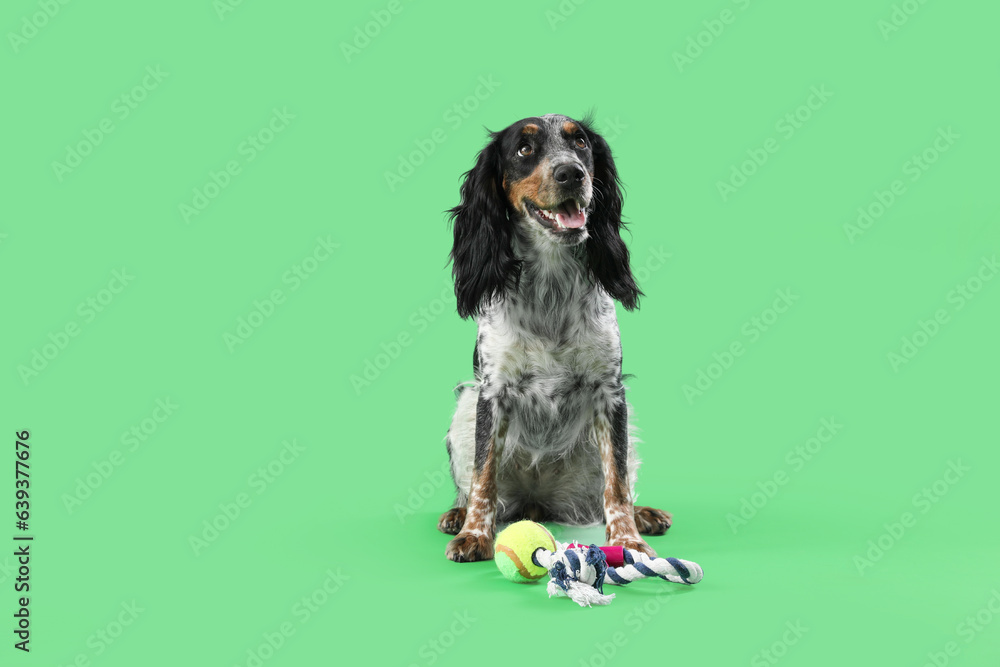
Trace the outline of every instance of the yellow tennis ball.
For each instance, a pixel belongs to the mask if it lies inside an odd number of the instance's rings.
[[[556,546],[554,538],[545,527],[532,521],[525,520],[511,524],[497,536],[494,557],[499,570],[508,580],[518,583],[531,583],[546,575],[548,571],[532,562],[532,555],[538,547],[555,552]]]

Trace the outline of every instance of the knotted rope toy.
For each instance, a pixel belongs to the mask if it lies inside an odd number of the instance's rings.
[[[521,521],[507,527],[496,539],[495,559],[499,569],[509,580],[521,583],[530,583],[547,574],[551,577],[546,588],[550,597],[568,597],[581,606],[608,605],[616,595],[603,593],[603,584],[625,585],[641,578],[656,577],[672,582],[689,585],[697,583],[703,578],[703,571],[697,563],[676,558],[653,558],[642,552],[621,547],[604,547],[558,543],[542,525],[529,521]]]

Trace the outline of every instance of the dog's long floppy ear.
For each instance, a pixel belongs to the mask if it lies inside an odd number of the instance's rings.
[[[503,297],[509,287],[516,283],[520,273],[520,262],[515,258],[513,248],[513,228],[508,216],[508,205],[503,189],[502,159],[500,152],[500,131],[490,134],[491,141],[479,154],[476,165],[464,175],[464,181],[460,189],[461,203],[448,211],[453,224],[454,240],[451,256],[458,312],[462,319],[480,314],[484,306]]]
[[[590,234],[586,244],[590,273],[606,292],[630,311],[638,307],[639,297],[643,294],[637,285],[630,269],[629,250],[620,236],[620,230],[626,228],[621,218],[623,195],[619,178],[608,143],[591,126],[589,120],[585,120],[582,124],[591,146],[594,162],[594,207],[587,225]]]

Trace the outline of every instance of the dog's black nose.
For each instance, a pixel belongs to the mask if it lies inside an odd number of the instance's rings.
[[[573,163],[564,163],[555,168],[553,174],[554,179],[557,183],[564,184],[568,183],[572,181],[577,183],[583,181],[585,173],[580,165]]]

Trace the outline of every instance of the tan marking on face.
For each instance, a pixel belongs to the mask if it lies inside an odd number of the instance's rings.
[[[545,207],[548,202],[546,197],[547,181],[545,175],[549,170],[549,160],[542,160],[528,176],[521,180],[510,183],[507,189],[508,199],[515,210],[524,214],[523,202],[526,198],[538,205]]]
[[[532,135],[538,133],[540,129],[537,125],[533,124],[527,124],[522,128],[521,133],[524,134],[530,134]]]
[[[568,121],[563,124],[563,130],[566,134],[573,135],[578,131],[578,127],[576,123]]]

